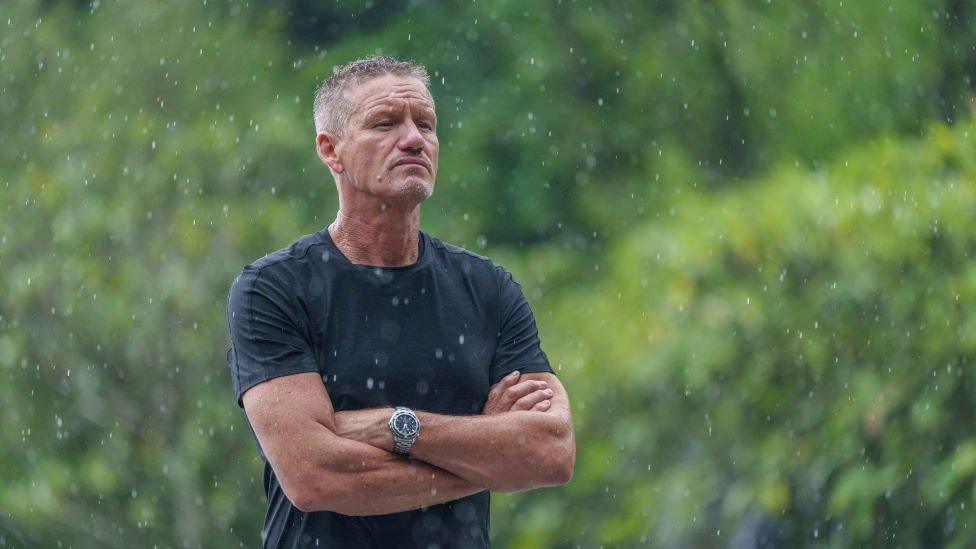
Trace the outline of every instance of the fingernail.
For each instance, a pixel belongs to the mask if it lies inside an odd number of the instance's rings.
[[[519,373],[518,371],[514,371],[509,374],[509,377],[515,377],[519,375]]]

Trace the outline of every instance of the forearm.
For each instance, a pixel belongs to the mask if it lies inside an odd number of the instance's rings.
[[[421,425],[420,435],[413,445],[410,453],[416,458],[494,491],[516,491],[565,483],[572,472],[575,450],[571,420],[566,412],[511,411],[490,415],[462,416],[444,415],[415,410]],[[393,450],[393,437],[386,424],[393,408],[375,408],[336,413],[337,434],[345,438],[362,442],[386,451]]]
[[[314,466],[308,479],[311,489],[307,492],[309,498],[298,507],[306,511],[331,510],[348,515],[380,515],[415,509],[457,499],[486,489],[454,474],[422,461],[406,459],[381,449],[356,441],[334,436],[327,441],[328,448],[316,453],[321,459],[313,462]]]
[[[493,415],[463,416],[450,416],[416,411],[422,427],[421,434],[410,451],[416,458],[451,472],[494,491],[517,491],[562,484],[571,476],[575,451],[571,421],[559,414],[533,411],[511,411]]]

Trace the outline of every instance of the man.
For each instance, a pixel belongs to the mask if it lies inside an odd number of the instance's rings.
[[[316,152],[330,170],[338,189],[340,208],[334,223],[244,267],[231,286],[227,311],[232,344],[227,356],[238,401],[244,409],[265,460],[264,481],[269,507],[261,537],[266,547],[489,547],[489,490],[509,492],[567,483],[575,463],[575,445],[568,397],[541,350],[534,316],[512,275],[489,259],[443,242],[420,230],[420,204],[433,193],[438,161],[437,118],[424,67],[382,56],[352,62],[334,73],[315,93]]]

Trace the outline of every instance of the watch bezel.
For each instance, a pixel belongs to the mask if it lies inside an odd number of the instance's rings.
[[[390,426],[395,434],[402,438],[414,438],[419,435],[420,425],[419,420],[415,414],[408,409],[397,409],[394,413],[390,420]],[[406,416],[412,419],[412,424],[413,428],[409,431],[405,431],[397,424],[397,420],[402,416]]]

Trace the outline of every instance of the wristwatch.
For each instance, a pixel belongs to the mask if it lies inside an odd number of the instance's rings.
[[[416,415],[411,409],[404,407],[397,407],[389,420],[389,427],[393,434],[395,445],[394,450],[396,454],[409,455],[411,447],[419,436],[420,428],[420,422]]]

